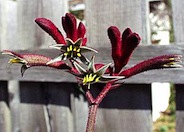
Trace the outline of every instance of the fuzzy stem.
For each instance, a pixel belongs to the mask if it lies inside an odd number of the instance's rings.
[[[97,111],[98,105],[97,104],[93,104],[89,106],[88,121],[87,120],[86,132],[94,132],[95,130],[95,126]]]
[[[109,91],[111,88],[113,82],[108,82],[100,93],[95,100],[96,105],[97,104],[100,104],[103,99]]]
[[[88,89],[85,94],[86,94],[86,98],[87,98],[89,104],[93,104],[94,103],[94,99],[90,91]]]
[[[87,96],[88,101],[91,105],[89,107],[88,119],[86,128],[86,132],[94,132],[95,128],[95,126],[97,111],[98,107],[101,102],[107,94],[111,88],[113,82],[109,82],[109,84],[108,82],[100,93],[96,98],[95,100],[94,100],[92,95],[91,95],[90,91],[86,91],[89,93],[86,93],[86,98]]]

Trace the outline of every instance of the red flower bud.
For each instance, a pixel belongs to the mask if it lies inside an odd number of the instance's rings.
[[[75,16],[71,15],[73,14],[67,13],[66,14],[63,18],[62,16],[62,23],[64,31],[66,32],[67,38],[69,38],[73,41],[75,42],[78,38],[77,37],[77,24]]]
[[[63,36],[57,27],[49,20],[45,18],[38,18],[34,20],[36,21],[35,22],[45,31],[51,36],[53,37],[53,39],[57,42],[55,43],[61,44],[65,44],[66,43],[64,37]]]

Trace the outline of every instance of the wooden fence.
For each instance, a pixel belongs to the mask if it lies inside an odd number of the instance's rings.
[[[88,105],[84,96],[79,91],[74,77],[64,72],[52,69],[38,67],[27,70],[23,78],[20,76],[20,65],[7,66],[8,57],[0,55],[0,128],[0,132],[78,132],[85,131],[85,127],[87,119]],[[147,30],[148,22],[147,18],[148,10],[148,4],[146,0],[117,0],[86,0],[86,20],[88,31],[89,44],[96,48],[100,52],[96,57],[96,62],[111,62],[110,55],[110,44],[106,34],[107,28],[111,25],[115,25],[122,29],[128,26],[141,35],[143,39],[142,46],[139,46],[134,53],[127,67],[129,67],[143,60],[154,56],[171,53],[184,55],[184,30],[183,26],[184,12],[182,8],[184,4],[181,0],[172,0],[173,9],[174,27],[176,41],[175,44],[164,46],[148,45],[149,41],[148,28]],[[177,111],[176,128],[176,132],[182,132],[184,129],[184,91],[183,87],[184,77],[184,69],[170,69],[159,71],[151,71],[139,74],[129,79],[125,80],[125,84],[120,88],[110,91],[101,104],[97,114],[97,122],[96,131],[99,132],[152,132],[152,123],[151,112],[152,108],[151,93],[151,82],[170,82],[174,83],[176,90],[176,107]],[[0,1],[0,29],[1,49],[11,49],[16,50],[21,53],[27,52],[44,54],[53,57],[60,52],[44,48],[55,42],[33,23],[34,18],[39,17],[47,17],[53,20],[59,28],[60,24],[60,16],[66,12],[68,8],[64,8],[67,1],[51,0],[19,0],[8,3],[3,0]],[[7,5],[13,2],[16,12],[16,17],[11,17],[11,12]],[[95,84],[92,89],[94,95],[101,90],[102,84]]]

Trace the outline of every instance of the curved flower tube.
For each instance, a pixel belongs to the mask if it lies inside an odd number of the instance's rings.
[[[144,61],[139,63],[136,65],[119,73],[119,75],[126,76],[124,77],[128,78],[132,76],[145,71],[157,69],[172,68],[177,68],[184,67],[180,64],[181,62],[181,57],[183,56],[179,55],[163,55],[161,56],[155,57]]]
[[[141,39],[137,33],[133,33],[130,28],[125,29],[121,37],[121,34],[118,28],[114,26],[112,26],[108,28],[108,35],[112,45],[112,57],[114,61],[114,66],[115,70],[114,73],[116,74],[120,72],[123,67],[127,64],[131,55],[133,51],[138,45],[139,44]]]
[[[89,62],[81,53],[85,51],[86,52],[92,51],[96,53],[97,53],[97,51],[93,49],[86,46],[87,38],[85,37],[86,31],[86,29],[82,22],[81,21],[77,27],[77,22],[75,16],[69,13],[66,13],[66,15],[62,17],[62,24],[63,28],[66,33],[66,40],[63,36],[57,27],[49,20],[45,18],[37,18],[35,21],[39,26],[51,36],[56,41],[57,45],[53,45],[49,47],[51,47],[61,50],[62,54],[51,61],[48,63],[51,63],[62,60],[71,59],[76,60],[76,58],[79,58],[82,62],[87,64]]]
[[[24,73],[28,68],[35,66],[46,66],[58,69],[66,70],[70,70],[72,68],[70,67],[66,64],[66,63],[62,61],[58,61],[54,63],[47,65],[48,62],[51,61],[51,58],[41,55],[35,54],[19,54],[12,51],[6,50],[2,51],[2,54],[9,55],[13,57],[13,58],[9,60],[9,62],[10,64],[17,63],[22,65],[21,70],[22,77]]]

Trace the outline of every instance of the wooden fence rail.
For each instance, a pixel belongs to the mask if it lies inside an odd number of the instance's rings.
[[[3,122],[2,129],[6,129],[11,125],[13,130],[28,131],[38,131],[42,132],[50,129],[55,132],[63,130],[64,131],[84,131],[87,118],[87,103],[84,97],[80,92],[75,82],[75,78],[65,72],[47,68],[34,68],[28,69],[23,77],[21,77],[19,65],[13,65],[7,68],[7,62],[9,57],[0,55],[1,68],[0,75],[0,80],[4,80],[1,87],[1,102],[3,106],[1,110],[2,114],[9,122]],[[152,107],[151,98],[151,82],[171,82],[176,84],[176,92],[177,115],[179,115],[177,119],[179,130],[183,127],[181,123],[183,118],[182,113],[183,107],[182,84],[184,80],[183,74],[184,70],[182,69],[170,69],[168,70],[159,70],[146,72],[126,80],[124,85],[122,85],[120,89],[113,90],[109,93],[102,103],[98,112],[97,125],[97,132],[107,131],[107,132],[124,130],[125,129],[129,131],[141,131],[146,132],[151,131],[152,127],[151,111]],[[177,46],[171,45],[169,46],[140,46],[133,55],[128,67],[133,65],[156,54],[164,54],[175,53],[184,55],[182,46]],[[97,61],[110,62],[109,55],[110,57],[110,49],[104,48],[99,48],[99,55],[96,56]],[[21,53],[25,52],[38,53],[38,52],[45,55],[52,56],[57,53],[49,48],[44,50],[17,51]],[[99,91],[103,84],[98,84],[93,87],[94,95]],[[134,127],[130,125],[130,123],[134,123]],[[9,112],[8,117],[7,115],[7,109]],[[20,80],[18,82],[14,80]]]
[[[9,67],[7,63],[10,58],[0,55],[0,132],[80,132],[85,131],[85,127],[87,119],[88,105],[84,96],[79,90],[74,77],[64,72],[44,67],[29,68],[21,78],[20,69],[20,65],[13,65]],[[142,39],[142,45],[137,48],[126,68],[132,66],[145,59],[159,55],[168,54],[180,54],[184,56],[184,43],[182,34],[184,34],[183,25],[184,13],[183,9],[184,3],[182,0],[172,0],[174,24],[174,28],[176,40],[175,44],[166,46],[156,45],[149,45],[148,10],[148,1],[146,0],[117,0],[85,0],[86,8],[86,15],[87,31],[89,45],[96,48],[99,53],[96,57],[96,62],[102,62],[107,63],[112,61],[110,54],[110,44],[108,39],[106,30],[111,24],[123,29],[128,26],[141,35]],[[184,91],[183,87],[184,77],[184,68],[179,69],[174,69],[158,70],[142,73],[126,80],[124,85],[117,89],[111,91],[103,101],[97,113],[97,121],[96,132],[151,132],[152,130],[152,122],[151,113],[152,109],[151,90],[151,82],[170,82],[174,84],[176,89],[176,106],[177,112],[176,127],[176,131],[180,132],[184,130]],[[49,36],[43,33],[40,28],[36,26],[33,22],[36,17],[46,17],[52,20],[60,28],[60,18],[68,9],[67,0],[20,0],[14,1],[6,0],[0,0],[0,49],[10,49],[20,53],[37,53],[53,57],[59,54],[58,50],[42,49],[55,42]],[[98,93],[104,84],[95,84],[92,88],[94,96]]]

